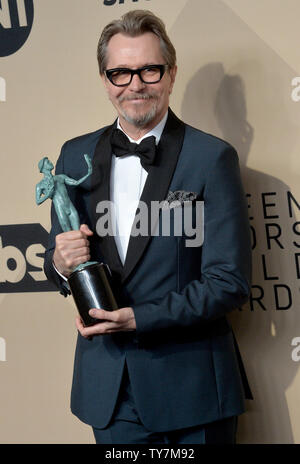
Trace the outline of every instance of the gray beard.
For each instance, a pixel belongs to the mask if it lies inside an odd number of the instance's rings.
[[[149,112],[139,117],[132,117],[122,110],[121,113],[122,117],[128,122],[138,128],[142,128],[147,125],[155,118],[157,110],[157,101],[155,98],[155,102],[153,106]]]

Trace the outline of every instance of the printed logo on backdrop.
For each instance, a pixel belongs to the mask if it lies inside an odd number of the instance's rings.
[[[5,102],[6,100],[6,80],[2,77],[0,75],[0,102]]]
[[[0,337],[0,361],[5,362],[6,360],[6,340],[2,337]]]
[[[43,270],[44,253],[47,246],[49,233],[39,224],[18,224],[14,225],[8,225],[0,226],[0,293],[34,292],[53,291],[57,291],[56,287],[47,280]]]
[[[300,337],[294,337],[291,342],[291,345],[296,347],[292,350],[291,357],[294,362],[299,362],[300,360]]]
[[[30,34],[33,22],[34,10],[33,0],[0,0],[0,57],[8,56],[16,52],[24,45]]]
[[[291,97],[294,102],[299,102],[300,100],[300,78],[299,76],[292,78],[292,85],[293,89],[291,93]]]
[[[149,0],[103,0],[103,4],[106,6],[111,6],[119,4],[129,4],[133,2],[135,2],[133,3],[139,2],[141,3],[147,1],[151,1]]]
[[[294,307],[298,308],[300,291],[299,287],[300,275],[300,222],[297,218],[300,210],[300,204],[292,193],[288,190],[283,192],[269,191],[258,193],[247,194],[252,242],[253,270],[252,289],[249,302],[250,310],[288,310]]]

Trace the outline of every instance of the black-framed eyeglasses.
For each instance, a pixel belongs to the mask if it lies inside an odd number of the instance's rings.
[[[167,64],[159,64],[157,65],[150,65],[142,67],[137,69],[121,68],[117,68],[106,70],[105,73],[106,76],[112,84],[119,87],[123,87],[128,86],[131,82],[134,75],[137,74],[142,82],[146,84],[154,84],[159,82],[162,78],[168,66]]]

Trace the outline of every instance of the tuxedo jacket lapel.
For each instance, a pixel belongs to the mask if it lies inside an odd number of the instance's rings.
[[[150,167],[147,178],[140,200],[140,202],[144,202],[147,206],[148,212],[148,224],[150,224],[151,201],[162,201],[166,198],[173,174],[175,170],[179,155],[182,147],[185,131],[185,126],[183,122],[178,119],[170,109],[167,121],[159,143],[157,147],[157,151],[154,165]],[[124,267],[122,274],[122,283],[127,278],[138,263],[142,256],[151,238],[150,228],[147,236],[137,235],[139,236],[130,236]]]
[[[111,166],[112,151],[111,146],[110,139],[112,131],[117,125],[115,120],[115,123],[107,128],[100,137],[96,146],[93,161],[92,188],[91,200],[92,220],[92,226],[94,231],[97,231],[96,223],[102,216],[96,212],[97,204],[104,201],[110,201],[110,188]],[[114,236],[110,234],[102,236],[95,232],[96,237],[95,242],[95,246],[99,246],[102,255],[106,264],[108,264],[111,270],[118,275],[122,275],[123,266],[119,256]],[[110,223],[112,224],[112,218],[109,214],[109,210],[104,212],[106,218],[109,218]]]
[[[174,173],[183,142],[185,130],[185,126],[183,122],[178,119],[169,108],[169,115],[157,149],[155,164],[150,167],[145,185],[140,200],[147,205],[148,213],[148,222],[150,225],[151,201],[162,201],[166,198],[173,174]],[[96,146],[93,161],[93,166],[91,200],[91,209],[92,227],[95,232],[97,230],[96,225],[97,221],[101,216],[96,212],[97,204],[101,201],[110,201],[110,190],[111,162],[112,152],[110,140],[112,130],[117,126],[116,122],[103,131]],[[151,231],[150,228],[147,236],[130,236],[125,262],[123,266],[118,252],[114,236],[110,234],[102,236],[95,233],[95,246],[99,246],[102,255],[106,264],[108,264],[111,270],[122,278],[122,282],[125,281],[138,263],[142,256],[151,238]]]

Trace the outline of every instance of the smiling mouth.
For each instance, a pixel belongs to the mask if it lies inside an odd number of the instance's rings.
[[[150,101],[148,100],[150,99],[145,100],[147,99],[137,98],[132,98],[134,99],[127,100],[127,101],[135,103],[142,103]]]
[[[139,95],[123,97],[119,98],[119,102],[121,103],[126,102],[135,102],[133,103],[140,102],[146,102],[153,99],[155,97],[151,95],[146,94],[148,95]]]

